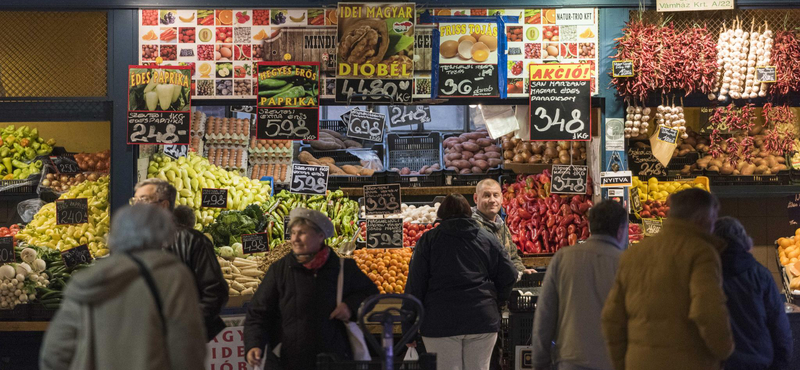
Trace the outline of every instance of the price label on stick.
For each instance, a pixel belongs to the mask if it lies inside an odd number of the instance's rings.
[[[288,109],[258,109],[257,134],[257,140],[317,140],[319,132],[318,110],[302,109]]]
[[[775,83],[777,80],[777,70],[775,66],[757,66],[756,69],[756,82],[767,83]]]
[[[367,233],[367,248],[403,248],[403,218],[385,218],[383,219],[367,219],[367,225],[366,229]]]
[[[87,245],[84,244],[61,252],[61,256],[67,268],[75,267],[80,264],[86,264],[90,263],[93,259]]]
[[[87,223],[88,221],[88,198],[77,198],[75,199],[62,199],[56,200],[56,216],[58,225],[65,225]]]
[[[227,208],[228,204],[227,205],[228,189],[206,188],[201,188],[201,207],[206,208]]]
[[[359,110],[352,110],[347,123],[348,132],[346,136],[354,138],[378,142],[382,142],[383,140],[386,116],[384,114]]]
[[[396,127],[412,125],[416,125],[429,122],[431,121],[430,107],[426,105],[408,105],[410,106],[402,105],[394,105],[389,107],[390,111],[390,127]]]
[[[284,230],[284,239],[288,241],[291,237],[291,231],[289,227],[290,222],[291,220],[289,216],[285,216],[283,220]]]
[[[660,232],[662,225],[662,221],[659,219],[642,219],[644,231],[645,236],[653,236]]]
[[[346,78],[336,78],[335,102],[344,102],[357,103],[363,102],[368,103],[407,103],[412,101],[413,89],[413,80],[409,79],[368,79]],[[357,94],[365,96],[350,97]]]
[[[269,237],[269,233],[257,233],[253,234],[245,234],[241,235],[243,253],[246,254],[259,253],[268,252],[270,243]]]
[[[444,97],[495,97],[499,96],[499,89],[497,65],[483,64],[440,64],[439,69],[438,90],[438,95]]]
[[[664,126],[660,126],[658,134],[658,140],[660,140],[670,144],[676,144],[677,139],[679,130],[673,128],[669,128]]]
[[[297,164],[292,164],[292,176],[290,186],[290,193],[313,195],[325,195],[327,190],[329,170],[329,166],[321,166]]]
[[[63,156],[49,156],[50,160],[58,174],[76,174],[82,172],[77,162],[71,158]]]
[[[592,67],[588,64],[531,64],[529,68],[530,72],[530,84],[529,88],[530,96],[530,141],[589,141],[591,137],[591,75]]]
[[[634,68],[633,61],[629,60],[625,60],[623,61],[612,61],[612,73],[613,77],[634,77]]]
[[[163,150],[164,154],[174,159],[178,159],[181,157],[187,157],[189,150],[189,145],[164,145]]]
[[[386,185],[372,185],[364,186],[364,198],[366,215],[370,216],[375,215],[386,215],[401,214],[401,190],[399,184],[388,184]]]
[[[564,194],[586,194],[587,188],[588,167],[580,165],[552,165],[551,193]]]
[[[15,262],[15,257],[13,236],[9,236],[7,237],[0,237],[0,264],[11,263]]]
[[[641,200],[639,196],[639,191],[637,187],[632,187],[630,191],[630,197],[632,208],[636,213],[638,213],[642,211],[643,207],[641,203]]]

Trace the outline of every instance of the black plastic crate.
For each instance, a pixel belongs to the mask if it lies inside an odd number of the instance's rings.
[[[509,311],[514,312],[534,312],[538,298],[541,292],[542,287],[537,287],[533,288],[527,288],[520,290],[514,290],[509,298],[508,307]],[[534,295],[526,295],[522,292],[529,292]]]
[[[58,309],[49,309],[40,304],[32,304],[30,308],[30,321],[51,321]]]
[[[328,178],[328,189],[335,190],[341,188],[345,188],[362,187],[366,185],[375,185],[384,184],[386,181],[386,174],[383,172],[376,172],[371,176],[338,176],[330,175]]]
[[[444,177],[444,186],[476,186],[481,181],[488,178],[491,178],[499,181],[499,179],[503,172],[499,166],[480,174],[459,174],[455,171],[445,170],[443,175]]]
[[[748,185],[789,185],[791,182],[791,178],[790,171],[782,171],[777,174],[769,175],[722,175],[716,172],[705,171],[706,175],[709,179],[711,186],[725,186]]]
[[[23,180],[0,180],[0,193],[7,194],[35,194],[41,175],[37,174],[38,175],[33,175]]]
[[[317,370],[383,370],[383,364],[381,360],[365,361],[337,361],[334,356],[323,354],[317,355]],[[431,353],[427,353],[419,355],[419,361],[395,361],[394,368],[400,370],[436,370],[436,355]]]
[[[538,273],[527,274],[523,274],[520,280],[515,283],[513,289],[525,288],[530,288],[541,287],[542,285],[545,274],[544,272],[536,272]]]
[[[533,312],[517,313],[509,313],[509,342],[508,349],[510,352],[511,363],[515,363],[516,347],[519,346],[527,346],[531,345],[532,341],[534,314]]]
[[[688,165],[690,166],[696,163],[699,158],[699,154],[696,152],[691,152],[686,155],[678,157],[672,157],[667,167],[667,171],[679,171],[684,168],[684,166]]]
[[[403,187],[436,187],[444,185],[444,177],[442,171],[435,171],[431,174],[427,175],[401,175],[397,172],[389,171],[386,174],[386,184],[399,184]]]
[[[322,118],[319,122],[319,129],[325,129],[330,130],[338,133],[346,137],[347,131],[347,127],[342,120],[332,120],[328,119],[322,120]]]
[[[361,159],[354,153],[364,153],[373,152],[377,158],[381,161],[381,165],[386,169],[384,155],[382,147],[368,148],[357,148],[333,150],[316,150],[306,145],[299,147],[299,152],[307,152],[313,155],[315,158],[330,157],[336,161],[336,165],[340,167],[343,165],[361,165]]]
[[[387,151],[385,168],[390,169],[394,168],[401,169],[406,167],[413,171],[419,171],[422,167],[437,164],[443,169],[441,135],[437,132],[432,132],[426,135],[411,135],[387,134]]]
[[[0,321],[30,321],[31,304],[18,304],[12,309],[0,309]]]

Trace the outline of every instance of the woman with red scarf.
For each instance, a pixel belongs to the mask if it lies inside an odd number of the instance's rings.
[[[364,299],[378,293],[376,286],[358,267],[354,260],[346,259],[344,263],[344,279],[342,302],[336,305],[337,285],[340,267],[340,259],[325,243],[325,239],[334,236],[334,227],[330,220],[320,212],[303,208],[296,208],[290,212],[291,221],[288,226],[291,231],[292,252],[271,265],[263,281],[250,302],[244,326],[245,351],[248,363],[255,366],[266,355],[266,369],[315,369],[317,355],[321,353],[332,353],[340,356],[342,360],[351,360],[352,352],[346,330],[345,321],[356,321],[357,310]],[[264,354],[264,348],[268,344],[268,352]]]

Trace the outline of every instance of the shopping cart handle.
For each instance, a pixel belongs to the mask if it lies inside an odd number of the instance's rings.
[[[379,294],[367,298],[362,304],[358,312],[358,323],[364,333],[369,333],[366,326],[366,322],[381,324],[385,328],[387,325],[392,326],[398,323],[402,325],[404,323],[413,322],[409,330],[406,331],[400,341],[393,346],[393,353],[399,353],[403,347],[415,337],[424,317],[424,309],[421,302],[417,298],[412,295],[406,294]],[[382,311],[372,312],[376,305],[384,299],[401,299],[401,305],[407,301],[413,304],[412,310],[405,310],[401,308],[391,307]],[[365,335],[366,339],[375,350],[380,352],[383,348],[373,335]]]

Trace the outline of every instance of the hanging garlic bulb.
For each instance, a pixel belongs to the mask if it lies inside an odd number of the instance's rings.
[[[756,80],[755,69],[752,65],[757,59],[758,48],[757,48],[760,35],[760,29],[756,31],[753,31],[754,25],[754,19],[751,24],[750,41],[750,49],[747,57],[745,77],[745,88],[742,97],[745,98],[756,98],[758,95],[757,91],[754,91],[753,87]]]
[[[729,60],[729,42],[730,38],[725,29],[724,23],[722,28],[721,28],[717,43],[718,55],[716,77],[716,83],[712,91],[708,96],[709,100],[719,99],[721,101],[725,101],[725,95],[721,91],[725,69],[725,65]],[[655,119],[660,119],[657,115]],[[728,83],[729,81],[729,75],[728,77]]]
[[[769,64],[771,56],[772,45],[773,43],[772,32],[768,27],[767,23],[765,20],[764,31],[759,37],[759,45],[763,45],[763,47],[758,49],[756,54],[757,56],[756,61],[754,64],[758,66],[765,66]],[[751,92],[751,99],[754,94],[759,97],[766,97],[768,87],[767,83],[756,83],[758,87],[758,91]]]

